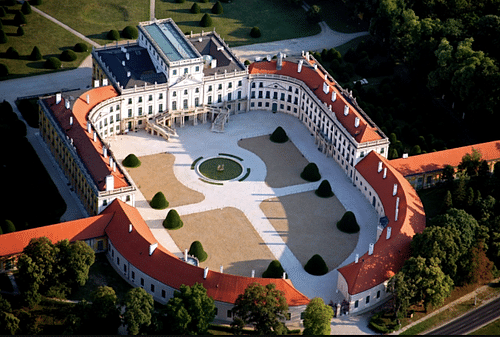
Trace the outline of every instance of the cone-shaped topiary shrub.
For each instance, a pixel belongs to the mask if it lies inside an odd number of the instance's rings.
[[[8,39],[6,33],[2,30],[0,28],[0,44],[4,44],[8,42]]]
[[[269,265],[267,269],[264,272],[262,276],[264,278],[282,278],[284,270],[281,264],[278,260],[273,260]]]
[[[136,27],[132,26],[126,26],[123,30],[122,32],[122,36],[125,38],[130,39],[137,39],[138,37],[138,30]]]
[[[122,162],[122,164],[126,167],[135,168],[140,166],[141,165],[141,161],[133,154],[129,154]]]
[[[333,196],[334,194],[331,189],[331,187],[328,181],[327,180],[323,180],[318,188],[315,192],[316,195],[323,198],[327,198]]]
[[[15,232],[16,230],[15,226],[12,221],[8,220],[4,220],[3,224],[2,225],[3,233],[6,233],[4,234]]]
[[[205,13],[201,20],[200,21],[200,26],[203,27],[208,27],[212,26],[212,19],[208,13]]]
[[[75,44],[75,45],[73,49],[76,52],[84,52],[88,51],[88,46],[84,43],[79,43]]]
[[[167,229],[173,230],[180,229],[183,225],[183,223],[177,211],[173,209],[168,212],[167,216],[163,222],[163,226]]]
[[[6,54],[7,58],[14,59],[19,59],[19,52],[13,47],[9,47],[6,52]]]
[[[328,268],[325,262],[321,256],[317,254],[315,254],[306,264],[304,268],[306,272],[310,273],[309,274],[318,276],[326,274],[328,272]]]
[[[76,53],[72,50],[70,49],[66,49],[68,50],[65,50],[61,53],[60,58],[61,60],[70,62],[76,60],[77,58],[77,57]]]
[[[18,26],[27,24],[27,20],[23,13],[20,11],[19,11],[15,14],[14,21],[15,25],[17,25]]]
[[[201,12],[201,9],[199,5],[197,4],[199,3],[193,3],[192,8],[191,6],[190,12],[194,14],[197,14]]]
[[[110,30],[107,34],[107,39],[112,40],[118,40],[120,37],[120,35],[118,31],[116,30]]]
[[[201,262],[203,262],[207,259],[208,255],[204,250],[201,243],[198,241],[194,241],[191,245],[189,250],[188,253],[189,255],[194,256]]]
[[[157,192],[152,199],[150,203],[150,206],[155,209],[164,209],[168,207],[169,205],[169,203],[162,192]]]
[[[0,29],[4,30],[3,29],[3,24],[1,19],[0,21]],[[3,9],[1,6],[0,7],[1,8]]]
[[[17,36],[23,36],[25,34],[24,31],[23,27],[21,26],[19,26],[16,33],[17,33]]]
[[[337,223],[337,227],[340,231],[351,234],[351,233],[355,233],[359,232],[360,229],[358,224],[357,223],[354,213],[350,211],[347,211],[343,216]]]
[[[36,46],[35,46],[32,51],[32,52],[29,57],[31,61],[32,60],[35,61],[43,59],[40,51],[38,47]]]
[[[288,137],[286,133],[282,127],[280,126],[275,129],[275,131],[271,134],[270,139],[271,141],[277,143],[283,143],[287,141],[288,141]]]
[[[214,5],[211,10],[213,12],[211,13],[218,14],[223,14],[223,7],[220,1],[217,1]]]
[[[21,8],[22,13],[26,15],[30,14],[32,11],[30,3],[28,1],[24,1],[24,2]]]
[[[0,62],[0,76],[7,76],[9,73],[8,67],[4,64],[1,64]]]
[[[321,179],[321,174],[320,176],[319,170],[316,164],[314,163],[309,163],[304,169],[301,174],[301,178],[307,181],[313,182],[318,181]]]
[[[260,27],[253,27],[250,32],[250,36],[254,38],[258,38],[261,37],[261,32],[259,28]]]

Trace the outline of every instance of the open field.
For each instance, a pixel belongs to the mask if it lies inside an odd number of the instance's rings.
[[[21,4],[9,7],[9,11],[5,18],[2,18],[5,33],[6,33],[9,41],[5,44],[0,45],[0,62],[7,66],[10,74],[7,78],[11,78],[36,75],[55,71],[44,68],[44,63],[46,59],[53,56],[58,57],[62,51],[72,48],[77,43],[84,41],[52,22],[34,12],[26,16],[27,21],[27,25],[23,27],[25,34],[22,36],[15,35],[18,27],[8,23],[14,18],[13,10],[21,10]],[[70,62],[63,61],[61,70],[75,69],[88,56],[90,52],[76,53],[78,57],[77,60]],[[38,46],[43,58],[39,61],[32,61],[28,58],[32,51],[34,46]],[[9,59],[5,57],[5,53],[9,47],[14,47],[20,54],[20,59]],[[0,77],[0,80],[7,79],[4,77]],[[22,92],[18,95],[22,96]]]
[[[126,168],[133,180],[144,196],[146,200],[151,201],[154,195],[161,190],[169,203],[169,207],[175,207],[200,202],[204,200],[203,194],[192,190],[180,183],[175,177],[173,171],[173,167],[175,158],[173,154],[162,153],[138,158],[142,163],[140,167],[136,168]]]

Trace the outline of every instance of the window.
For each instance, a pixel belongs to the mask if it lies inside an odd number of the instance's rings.
[[[132,98],[129,98],[128,100],[128,104],[132,104]]]
[[[380,152],[382,154],[383,154],[385,149],[383,147]]]
[[[278,98],[278,94],[279,93],[275,92],[273,94],[273,99],[277,100],[276,99]]]
[[[126,202],[130,202],[131,198],[130,195],[127,195],[126,198]]]
[[[199,99],[197,96],[194,101],[195,102],[195,106],[198,107],[199,105]]]
[[[283,110],[284,108],[284,104],[280,104],[280,109]]]
[[[305,312],[301,312],[300,317],[301,320],[303,320],[305,315]]]
[[[288,91],[291,92],[292,92],[292,86],[289,86]]]
[[[212,102],[212,96],[208,96],[208,104],[211,104]]]
[[[142,122],[144,121],[140,120],[138,122],[139,125],[142,125]]]
[[[184,91],[184,95],[187,95],[188,94],[188,90],[186,88]]]
[[[253,107],[255,106],[255,103],[253,102],[252,101],[250,106]]]
[[[163,99],[163,93],[159,93],[159,97],[157,98],[162,99]]]
[[[172,97],[176,97],[177,95],[176,91],[173,91],[172,96]]]
[[[255,88],[256,86],[255,82],[254,81],[251,85],[251,88]]]
[[[132,109],[128,109],[128,117],[131,118],[132,116]]]
[[[298,103],[298,99],[296,96],[294,99],[294,104],[297,105]]]
[[[114,121],[113,116],[110,116],[110,123],[111,125]]]
[[[195,89],[195,93],[199,93],[199,87],[198,87],[196,88]]]
[[[118,256],[117,258],[117,265],[121,264],[120,263],[120,260]]]
[[[142,96],[138,97],[138,102],[141,103],[142,101]]]
[[[107,126],[108,125],[107,120],[107,118],[105,118],[104,121],[104,126]]]
[[[150,286],[151,292],[155,292],[155,285],[153,284],[151,284],[151,288]]]
[[[220,94],[218,94],[218,103],[222,102],[222,95]]]
[[[228,88],[232,88],[232,82],[229,82],[228,84]]]
[[[252,99],[255,98],[255,91],[251,91],[251,97]]]
[[[103,240],[98,240],[97,243],[98,243],[98,247],[97,249],[98,251],[102,251],[104,248],[104,244]]]
[[[215,309],[215,316],[217,316],[218,312],[218,308],[217,307],[213,308]]]
[[[138,115],[141,116],[142,116],[142,107],[139,107],[138,110]]]
[[[284,101],[285,99],[285,93],[281,93],[280,100]]]
[[[164,298],[166,297],[166,292],[163,288],[161,292],[161,297]]]
[[[269,99],[270,97],[270,91],[266,91],[266,99]]]
[[[210,85],[209,84],[208,89],[209,92],[212,91],[212,85]]]
[[[364,157],[365,156],[364,151],[361,151],[360,156],[360,157]]]
[[[150,94],[148,98],[148,101],[152,101],[153,99],[153,95]]]
[[[231,101],[232,97],[232,94],[230,93],[228,93],[228,101]]]
[[[153,112],[153,110],[151,104],[148,108],[148,114],[152,114]]]
[[[189,100],[185,99],[183,101],[183,109],[188,109],[188,101]]]
[[[175,69],[174,68],[173,73],[174,76],[177,75],[177,70]]]
[[[113,107],[111,105],[110,110],[110,112],[113,112]]]
[[[367,296],[366,299],[366,304],[369,304],[370,300],[370,296]]]
[[[265,102],[265,107],[269,107],[270,105],[270,103],[269,102]]]
[[[381,292],[379,291],[381,290],[377,291],[376,299],[377,297],[377,299],[380,298],[380,297]]]
[[[189,68],[184,68],[184,74],[190,73],[189,72]]]
[[[238,87],[241,87],[242,86],[242,82],[240,79],[238,82]]]
[[[292,96],[290,95],[288,95],[287,100],[288,103],[291,103]]]
[[[159,104],[158,109],[159,112],[163,112],[163,104]]]
[[[356,308],[358,308],[359,304],[359,300],[356,300],[354,306]]]
[[[107,200],[103,200],[103,206],[106,206],[107,204]]]
[[[125,264],[123,265],[124,269],[125,274],[127,271],[127,265]]]
[[[241,91],[238,91],[237,94],[237,99],[241,99]]]
[[[221,82],[218,86],[218,90],[222,90],[222,85]]]
[[[258,98],[263,98],[263,93],[264,92],[260,91],[259,92]]]
[[[178,102],[174,101],[172,103],[172,110],[176,110],[177,108],[177,104],[176,103]]]
[[[262,107],[262,102],[258,102],[258,107]]]
[[[260,88],[264,87],[263,86],[263,82],[260,82],[259,85]]]
[[[227,317],[230,318],[232,317],[232,311],[231,310],[227,310]]]
[[[286,320],[291,320],[291,313],[289,312],[287,313],[286,314]]]
[[[195,72],[199,72],[200,68],[201,67],[197,66],[195,68]]]

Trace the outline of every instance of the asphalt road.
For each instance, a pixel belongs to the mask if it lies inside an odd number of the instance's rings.
[[[427,335],[463,335],[479,328],[479,327],[496,319],[500,316],[500,298],[495,300],[441,327],[426,334]]]

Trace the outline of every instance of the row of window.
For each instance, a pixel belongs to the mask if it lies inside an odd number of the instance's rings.
[[[137,103],[142,103],[143,101],[143,96],[138,96],[137,99]],[[158,99],[160,100],[164,98],[163,93],[158,93]],[[153,101],[153,94],[149,94],[148,97],[148,101]],[[133,103],[133,98],[128,98],[128,105],[134,104]],[[116,110],[119,110],[119,105],[116,105]],[[113,110],[113,108],[111,106],[110,112],[114,111]],[[175,94],[175,91],[174,92]]]
[[[281,101],[285,101],[285,97],[288,103],[292,103],[292,96],[294,100],[294,104],[298,105],[298,97],[296,96],[294,97],[290,94],[286,96],[284,92],[280,94],[280,99]],[[266,93],[265,98],[267,99],[271,99],[271,92],[266,90],[265,95]],[[274,91],[273,92],[273,100],[278,100],[278,92]],[[264,98],[263,95],[263,91],[258,91],[258,98],[260,99]],[[255,91],[251,91],[251,98],[254,99],[256,98],[256,93]]]
[[[213,91],[213,85],[208,85],[207,93]],[[227,88],[230,89],[233,87],[233,82],[228,82],[227,84]],[[222,90],[223,86],[222,82],[221,84],[220,82],[217,87],[217,90]],[[237,84],[238,87],[241,87],[242,85],[242,80],[239,80]]]
[[[262,88],[264,87],[264,83],[263,82],[259,82],[259,86],[257,87]],[[256,88],[256,82],[252,82],[251,87],[252,88]],[[292,86],[288,86],[288,90],[289,92],[293,92],[293,90]],[[297,88],[295,88],[295,94],[299,94],[299,89]],[[277,85],[273,86],[276,88],[277,88]]]
[[[356,300],[354,304],[354,308],[358,308],[359,306],[359,300]],[[376,299],[379,299],[381,295],[381,291],[379,290],[376,295]],[[367,296],[365,301],[367,305],[368,304],[370,303],[370,296]]]

